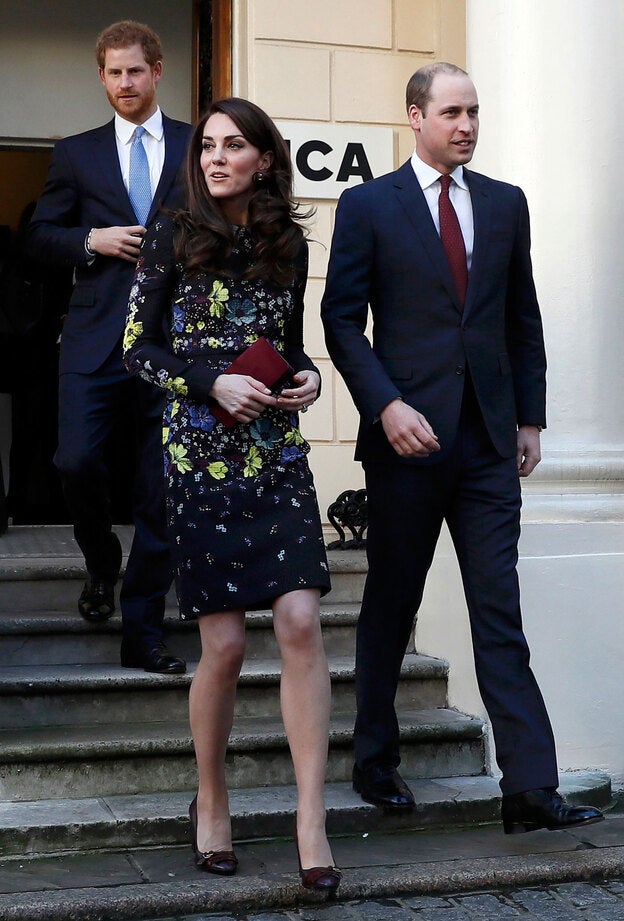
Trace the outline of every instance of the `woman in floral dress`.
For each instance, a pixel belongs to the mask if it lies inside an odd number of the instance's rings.
[[[315,402],[321,377],[303,349],[303,298],[307,275],[307,246],[291,199],[292,171],[287,147],[269,117],[247,100],[231,98],[213,104],[194,132],[187,159],[188,211],[160,219],[145,239],[130,298],[124,346],[127,368],[169,391],[163,433],[168,512],[177,558],[177,583],[181,617],[198,619],[203,651],[190,690],[190,719],[198,767],[199,790],[190,808],[196,863],[201,869],[228,875],[236,871],[225,777],[225,755],[233,717],[237,681],[244,656],[246,610],[270,606],[282,660],[281,703],[298,789],[296,828],[303,886],[334,892],[340,881],[325,832],[324,782],[327,757],[330,685],[320,628],[319,596],[329,590],[329,576],[316,497],[306,456],[309,449],[298,428],[298,412]],[[260,336],[269,341],[295,369],[292,379],[277,396],[254,377],[223,371]],[[218,405],[232,416],[234,424],[228,427],[213,414]]]

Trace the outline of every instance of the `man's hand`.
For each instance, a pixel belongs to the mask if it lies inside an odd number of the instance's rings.
[[[92,251],[101,255],[120,258],[133,263],[137,263],[142,239],[147,230],[142,225],[124,227],[118,226],[103,228],[93,228],[89,245]]]
[[[541,460],[540,439],[540,430],[535,426],[526,425],[519,428],[517,436],[517,464],[520,477],[528,477]]]
[[[427,457],[432,453],[441,450],[437,437],[425,417],[400,399],[395,399],[381,411],[380,418],[386,435],[393,448],[402,457]]]

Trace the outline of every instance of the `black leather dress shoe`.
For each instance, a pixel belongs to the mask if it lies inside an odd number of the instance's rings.
[[[604,816],[600,810],[590,806],[570,806],[555,789],[537,789],[513,795],[503,796],[501,810],[504,832],[508,834],[522,833],[544,828],[548,830],[559,830],[596,823],[603,820]]]
[[[354,765],[353,772],[353,788],[355,792],[359,793],[364,801],[391,810],[408,810],[414,808],[415,803],[413,794],[394,767],[378,766],[363,770]]]
[[[91,579],[84,585],[78,601],[78,609],[82,617],[89,622],[94,623],[105,621],[113,614],[115,609],[114,598],[114,583],[105,580]]]
[[[171,654],[162,641],[156,643],[148,650],[139,650],[122,646],[121,651],[121,666],[127,668],[141,668],[148,672],[166,674],[182,674],[186,672],[186,664],[184,660]]]

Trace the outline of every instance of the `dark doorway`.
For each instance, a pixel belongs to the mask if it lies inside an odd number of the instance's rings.
[[[0,392],[10,399],[10,459],[9,468],[3,479],[6,490],[5,513],[15,524],[62,523],[68,519],[58,477],[52,460],[56,445],[58,358],[58,340],[61,324],[71,292],[72,274],[68,269],[49,271],[39,276],[23,252],[24,234],[36,200],[43,187],[51,153],[49,148],[0,150],[0,221],[2,245],[2,283],[0,291],[2,316],[0,323]],[[16,280],[28,277],[32,294],[27,305],[22,302]],[[28,315],[20,314],[28,306]]]
[[[0,534],[4,515],[8,515],[14,524],[66,523],[68,517],[53,459],[57,443],[58,341],[72,286],[72,271],[47,271],[41,279],[42,310],[40,320],[26,333],[17,333],[0,322]],[[14,262],[20,252],[23,227],[44,185],[53,142],[11,139],[10,146],[0,147],[0,262]],[[211,100],[231,94],[232,0],[193,0],[193,35],[192,112],[195,120]],[[129,520],[131,477],[129,473],[129,446],[133,444],[131,422],[126,429],[122,420],[113,440],[111,464],[113,472],[114,517],[120,524]],[[7,494],[5,503],[1,461],[4,447],[4,484]],[[10,460],[7,466],[6,446],[10,443]]]

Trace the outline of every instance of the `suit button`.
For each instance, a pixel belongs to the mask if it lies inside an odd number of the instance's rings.
[[[464,367],[462,366],[457,366],[455,370],[455,373],[458,375],[462,375],[464,372]]]

